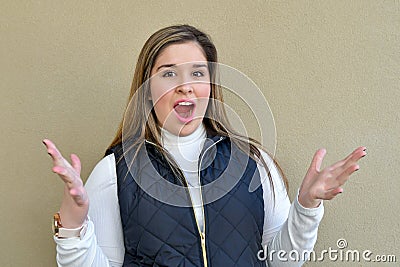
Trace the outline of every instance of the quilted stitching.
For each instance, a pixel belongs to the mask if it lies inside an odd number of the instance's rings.
[[[247,201],[237,191],[248,191],[249,185],[254,172],[256,170],[255,166],[250,166],[254,161],[249,160],[249,165],[245,171],[243,177],[238,181],[233,189],[227,192],[225,196],[216,202],[207,205],[208,218],[213,218],[214,220],[208,221],[209,228],[208,236],[215,236],[216,238],[211,239],[209,247],[212,252],[211,257],[215,259],[225,258],[223,261],[233,263],[228,266],[257,266],[261,263],[257,261],[251,264],[248,260],[245,265],[241,259],[250,258],[243,255],[254,255],[255,250],[260,249],[263,218],[263,202],[261,189],[257,189],[260,192],[248,193],[248,196],[254,196],[253,200]],[[234,180],[237,173],[244,172],[240,170],[244,163],[243,158],[239,151],[233,150],[230,160],[234,161],[229,166],[231,170],[222,169],[220,165],[212,164],[210,169],[204,171],[210,170],[214,171],[215,176],[206,175],[202,176],[217,179],[219,175],[223,175],[222,179]],[[225,146],[224,149],[219,149],[217,153],[225,153],[225,157],[230,151],[229,146]],[[215,260],[219,264],[223,263],[219,260]],[[257,229],[252,232],[248,230]],[[210,180],[204,182],[213,182]],[[233,246],[228,244],[234,244]],[[223,190],[223,188],[218,189]]]
[[[226,183],[213,185],[207,192],[203,192],[204,199],[218,193],[225,193],[223,197],[205,206],[207,254],[210,266],[263,266],[262,262],[256,259],[257,252],[261,247],[261,240],[264,212],[261,186],[252,193],[248,192],[249,185],[254,173],[258,174],[255,162],[236,149],[232,149],[228,140],[224,140],[216,145],[217,149],[210,149],[207,153],[204,162],[207,166],[201,172],[202,185],[214,182],[220,175]],[[202,266],[202,261],[200,241],[192,208],[176,207],[160,202],[143,191],[134,180],[130,174],[124,182],[119,181],[119,198],[125,238],[126,254],[124,265],[134,261],[141,266]],[[181,184],[153,147],[147,147],[150,156],[151,164],[144,166],[142,161],[134,166],[134,174],[140,174],[141,179],[141,185],[153,190],[163,190],[163,181],[157,180],[151,170],[153,166],[163,178],[175,184]],[[117,165],[118,179],[126,174],[127,168],[123,160]],[[177,192],[167,190],[168,197],[176,197]],[[234,186],[232,190],[225,192],[225,186],[230,183]],[[242,178],[238,180],[236,176],[244,170]],[[184,200],[189,201],[186,196],[180,196]],[[227,169],[229,159],[232,161]],[[112,150],[115,154],[117,149]]]

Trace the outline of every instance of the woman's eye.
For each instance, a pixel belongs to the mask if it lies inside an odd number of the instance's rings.
[[[163,73],[162,77],[172,77],[176,76],[176,73],[172,71],[168,71],[164,73]]]
[[[203,77],[204,75],[204,73],[200,71],[195,71],[194,73],[193,71],[193,76],[198,77]]]

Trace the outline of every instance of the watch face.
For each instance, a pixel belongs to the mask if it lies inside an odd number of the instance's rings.
[[[56,213],[55,215],[54,213],[52,227],[53,233],[56,237],[57,235],[58,237],[59,229],[61,226],[61,222],[59,213]]]

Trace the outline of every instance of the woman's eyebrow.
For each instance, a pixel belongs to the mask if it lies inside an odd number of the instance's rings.
[[[207,67],[207,65],[205,64],[193,64],[193,68]]]
[[[173,67],[177,65],[175,64],[165,64],[160,66],[159,66],[156,71],[160,70],[158,69],[164,68]]]
[[[162,68],[176,67],[176,64],[164,64],[162,65],[161,65],[157,68],[156,72],[157,72]],[[192,68],[193,67],[194,68],[207,67],[207,65],[205,64],[193,64]]]

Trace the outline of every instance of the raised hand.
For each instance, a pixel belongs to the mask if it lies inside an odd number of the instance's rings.
[[[81,164],[77,155],[73,154],[71,156],[71,164],[65,159],[54,144],[54,143],[47,139],[43,140],[48,152],[53,161],[53,166],[52,171],[57,174],[58,174],[65,184],[64,189],[64,193],[60,209],[60,215],[62,222],[64,228],[76,228],[81,226],[84,222],[87,216],[89,204],[88,196],[80,176],[81,168]]]
[[[350,177],[350,175],[359,169],[358,161],[366,155],[366,147],[359,147],[350,154],[344,159],[336,163],[321,170],[320,169],[323,159],[326,153],[326,149],[321,149],[317,150],[300,188],[298,200],[301,205],[307,208],[313,208],[319,206],[322,200],[330,200],[343,191],[342,187]]]

